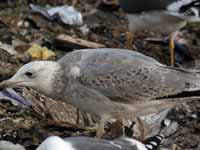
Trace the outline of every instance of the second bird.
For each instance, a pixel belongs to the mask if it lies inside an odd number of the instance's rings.
[[[199,19],[200,13],[200,0],[119,0],[120,7],[128,14],[129,25],[129,29],[132,33],[140,31],[147,30],[153,32],[161,33],[170,35],[169,47],[170,49],[171,65],[174,65],[174,40],[178,32],[176,32],[185,26],[187,22],[195,22],[200,21],[200,17]],[[132,44],[132,38],[127,38],[130,40],[128,45]],[[133,36],[128,36],[131,37]]]

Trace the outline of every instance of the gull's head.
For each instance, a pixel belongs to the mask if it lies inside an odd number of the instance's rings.
[[[72,145],[72,144],[66,141],[65,141],[61,138],[57,136],[53,136],[49,137],[41,143],[37,149],[35,150],[75,150]]]
[[[61,73],[62,70],[60,65],[58,62],[48,61],[34,61],[27,64],[26,64],[19,69],[14,76],[9,79],[4,81],[0,83],[0,89],[6,88],[23,87],[29,87],[34,89],[42,93],[42,94],[49,95],[53,92],[54,82],[57,75]]]

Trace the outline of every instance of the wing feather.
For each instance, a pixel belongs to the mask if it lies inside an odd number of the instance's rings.
[[[128,103],[139,100],[145,100],[154,99],[158,97],[162,97],[170,95],[174,95],[181,92],[185,90],[186,86],[185,82],[190,83],[190,80],[185,78],[190,77],[191,73],[182,73],[185,71],[181,71],[163,65],[158,62],[154,59],[136,52],[117,49],[102,49],[104,50],[93,51],[89,51],[83,54],[80,64],[81,71],[81,75],[79,79],[81,84],[97,91],[110,98],[111,100],[121,102],[126,102]],[[195,74],[193,79],[196,77]]]

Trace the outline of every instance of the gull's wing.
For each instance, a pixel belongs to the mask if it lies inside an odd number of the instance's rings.
[[[95,90],[114,101],[130,103],[139,100],[146,100],[153,99],[170,95],[174,95],[181,92],[190,90],[199,89],[199,83],[197,79],[197,75],[195,72],[183,70],[165,66],[161,64],[152,58],[133,51],[118,49],[87,49],[85,50],[75,51],[63,58],[61,62],[67,64],[72,67],[76,66],[80,67],[80,75],[77,79],[82,85],[90,89]]]

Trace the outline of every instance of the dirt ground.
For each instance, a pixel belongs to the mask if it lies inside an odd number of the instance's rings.
[[[92,14],[88,13],[95,7],[95,0],[83,0],[76,4],[75,7],[84,14],[84,24],[89,29],[89,33],[85,34],[79,26],[71,26],[65,25],[57,21],[50,21],[38,14],[32,12],[29,6],[30,2],[39,4],[43,6],[50,5],[72,4],[72,0],[49,1],[41,0],[25,1],[19,0],[15,1],[8,0],[0,2],[0,42],[12,45],[18,41],[22,41],[26,44],[20,44],[14,48],[22,55],[19,57],[11,56],[0,48],[0,81],[4,80],[12,76],[20,66],[32,60],[27,56],[23,55],[27,49],[27,44],[36,43],[53,50],[56,54],[56,59],[73,49],[64,48],[60,45],[56,44],[55,37],[60,34],[67,34],[73,37],[77,37],[82,39],[99,43],[106,45],[106,47],[123,48],[125,47],[126,38],[125,34],[128,30],[128,24],[126,16],[121,9],[111,7],[101,8],[103,7],[98,8],[96,12]],[[50,135],[57,135],[64,137],[74,135],[87,134],[87,130],[83,129],[83,124],[92,126],[94,123],[93,118],[87,119],[82,114],[80,120],[81,127],[77,127],[75,126],[77,114],[74,114],[75,108],[71,107],[67,110],[69,114],[60,118],[58,116],[54,116],[54,109],[49,110],[54,103],[39,108],[37,106],[43,105],[39,104],[32,106],[13,105],[12,103],[5,100],[0,100],[0,140],[6,140],[21,144],[28,150],[32,150],[36,148],[40,142]],[[196,150],[200,149],[200,101],[194,101],[184,105],[173,109],[173,114],[172,118],[180,124],[177,132],[169,138],[168,146],[173,144],[177,146],[177,149],[184,150]],[[169,65],[169,53],[167,48],[161,45],[151,44],[144,41],[144,38],[149,37],[161,37],[163,36],[154,33],[144,32],[142,33],[136,33],[134,45],[132,49],[153,57],[165,64]],[[195,60],[200,59],[200,24],[189,24],[184,28],[181,36],[185,38],[189,44],[190,51]],[[35,101],[49,99],[29,90],[28,90],[22,94],[28,99]],[[65,122],[66,118],[71,118],[70,121]],[[63,123],[55,121],[60,119]],[[94,133],[90,133],[92,136]],[[45,102],[37,102],[41,103]]]

